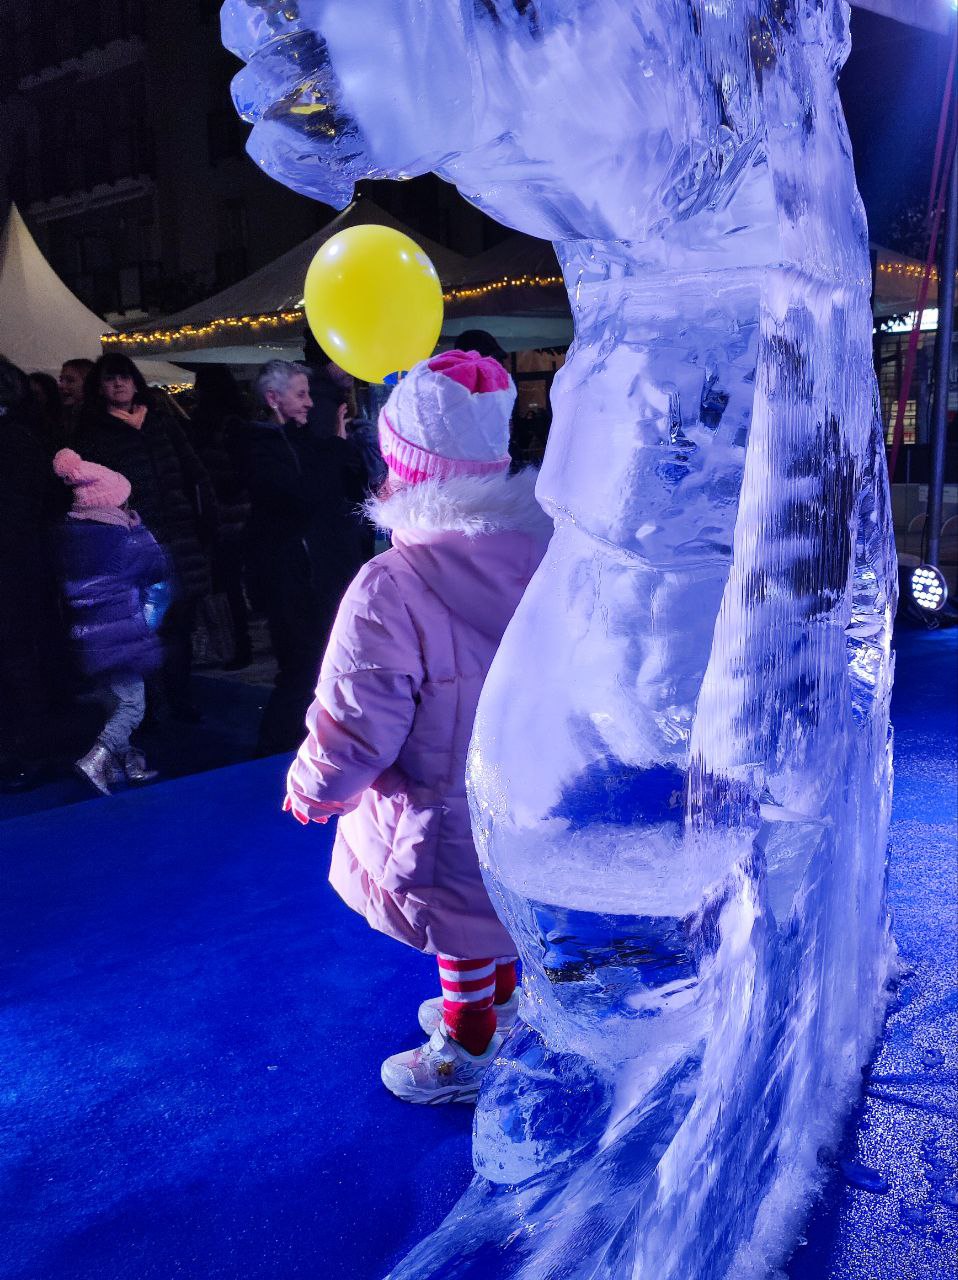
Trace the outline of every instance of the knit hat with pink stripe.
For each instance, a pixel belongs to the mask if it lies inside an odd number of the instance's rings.
[[[415,365],[397,385],[379,415],[380,449],[392,475],[411,485],[429,479],[485,475],[504,471],[511,465],[508,450],[510,416],[517,392],[511,378],[499,362],[474,352],[452,350]]]

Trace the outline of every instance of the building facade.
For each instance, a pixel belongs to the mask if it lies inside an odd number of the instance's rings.
[[[48,259],[69,287],[92,309],[113,322],[172,312],[243,277],[306,238],[332,216],[333,210],[292,193],[261,173],[243,151],[247,127],[233,112],[228,85],[239,64],[219,43],[219,0],[166,0],[160,5],[135,0],[0,0],[0,215],[14,199]],[[481,251],[497,231],[444,184],[431,177],[406,184],[370,184],[370,194],[383,206],[424,233],[466,253]]]

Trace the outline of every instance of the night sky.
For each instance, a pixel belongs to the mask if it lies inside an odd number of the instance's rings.
[[[868,215],[871,240],[891,246],[893,224],[899,207],[910,202],[926,206],[936,136],[950,48],[946,37],[911,27],[866,11],[852,10],[852,52],[841,76],[840,89],[853,146],[859,186]]]

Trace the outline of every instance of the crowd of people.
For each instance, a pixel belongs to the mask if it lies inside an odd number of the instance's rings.
[[[418,1010],[427,1042],[384,1059],[381,1080],[397,1096],[412,1103],[471,1101],[517,1010],[515,948],[486,894],[471,833],[465,778],[467,751],[481,688],[503,633],[544,552],[552,528],[533,496],[536,472],[516,465],[515,385],[500,359],[475,349],[450,351],[417,363],[388,395],[374,425],[357,410],[352,379],[311,342],[304,362],[271,361],[260,368],[248,397],[224,367],[200,370],[188,411],[147,386],[135,363],[120,353],[64,364],[59,382],[0,361],[0,786],[25,788],[58,758],[101,795],[157,777],[138,736],[147,715],[192,723],[201,716],[190,695],[194,632],[203,602],[218,593],[229,609],[232,668],[250,662],[250,613],[264,615],[277,668],[259,729],[258,753],[295,752],[283,807],[305,825],[339,819],[330,878],[336,890],[374,929],[438,958],[439,993]],[[63,758],[68,709],[84,707],[86,738]],[[376,555],[377,532],[393,545]]]
[[[278,672],[259,730],[258,752],[265,754],[296,748],[326,639],[345,585],[374,550],[375,531],[362,516],[360,504],[386,473],[371,428],[357,409],[352,380],[312,343],[307,364],[271,361],[246,393],[224,366],[201,368],[187,409],[167,394],[147,386],[135,362],[120,354],[66,361],[57,380],[45,372],[28,374],[0,358],[0,787],[23,789],[63,764],[94,707],[99,724],[93,744],[69,761],[94,789],[107,795],[118,782],[141,782],[155,776],[132,738],[145,716],[194,723],[201,718],[191,694],[194,634],[201,605],[215,596],[226,602],[232,643],[222,665],[237,670],[251,662],[250,610],[265,614]]]
[[[241,386],[224,365],[202,365],[189,395],[176,398],[146,384],[134,361],[120,354],[65,361],[59,375],[22,371],[0,358],[0,788],[23,789],[66,768],[75,768],[98,793],[154,777],[135,735],[144,718],[194,723],[202,719],[190,689],[195,653],[212,616],[221,630],[215,660],[225,670],[240,671],[253,661],[251,619],[264,617],[277,672],[253,750],[264,755],[296,749],[336,609],[351,578],[376,551],[376,527],[362,514],[362,502],[387,482],[376,424],[377,407],[307,334],[303,363],[274,360],[262,367],[252,386]],[[479,330],[467,337],[480,354],[505,358],[490,336]],[[513,441],[523,462],[528,423],[513,422]]]

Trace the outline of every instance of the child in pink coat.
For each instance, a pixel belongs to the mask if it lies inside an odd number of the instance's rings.
[[[471,831],[465,783],[466,759],[479,694],[499,641],[543,553],[551,526],[535,502],[532,472],[509,477],[508,432],[516,388],[499,362],[472,352],[451,351],[415,366],[393,391],[379,418],[380,444],[390,472],[382,493],[368,507],[372,521],[391,532],[393,547],[365,565],[346,592],[333,628],[307,721],[308,734],[289,772],[286,806],[303,824],[339,815],[330,879],[338,894],[376,929],[438,958],[442,995],[420,1007],[420,1025],[431,1034],[426,1045],[386,1059],[381,1079],[395,1095],[413,1102],[471,1101],[517,1010],[514,946],[485,893]]]

